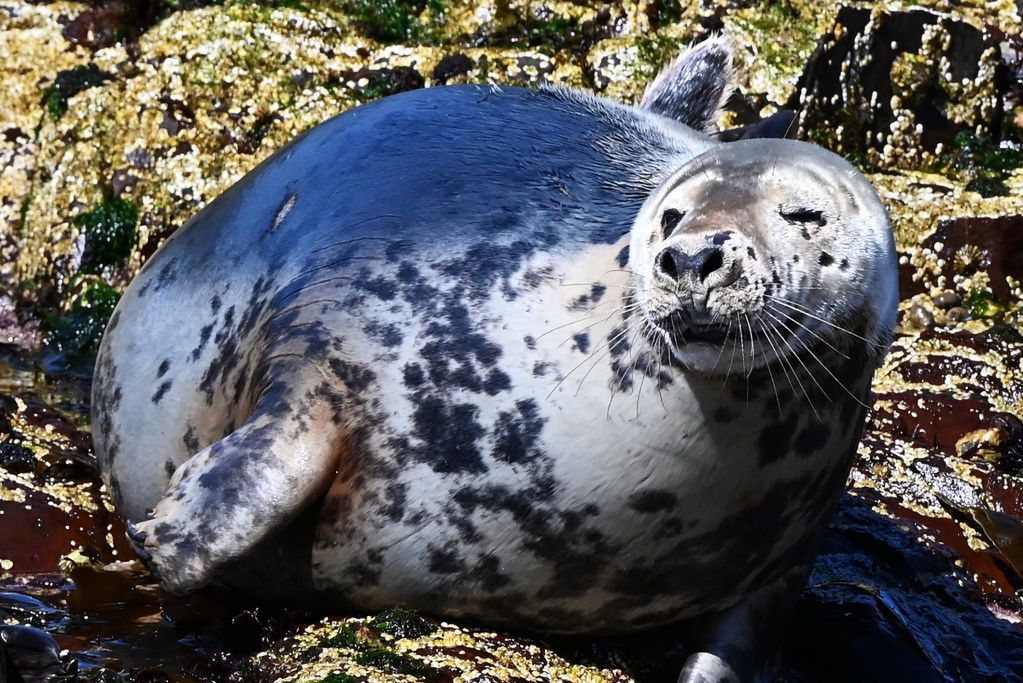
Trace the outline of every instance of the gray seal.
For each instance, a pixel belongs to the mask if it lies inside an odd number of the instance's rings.
[[[891,232],[884,209],[867,181],[841,158],[805,143],[783,140],[716,141],[703,133],[728,87],[727,47],[715,40],[685,54],[662,74],[641,107],[630,107],[564,88],[443,87],[404,93],[353,109],[303,134],[227,190],[163,245],[127,289],[105,332],[94,379],[94,436],[103,476],[141,556],[169,592],[187,593],[212,584],[266,600],[365,610],[402,604],[444,617],[553,633],[618,633],[683,622],[693,638],[682,681],[752,680],[765,667],[841,492],[862,430],[870,379],[888,344],[896,312],[896,270]],[[672,92],[703,93],[689,104]]]

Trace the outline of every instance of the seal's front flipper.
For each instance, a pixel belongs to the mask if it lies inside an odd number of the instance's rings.
[[[706,131],[711,130],[720,111],[731,92],[733,77],[731,43],[723,37],[714,37],[706,40],[680,53],[678,57],[663,69],[645,91],[639,107],[676,120],[697,130]]]
[[[686,623],[692,650],[678,679],[678,683],[749,683],[772,680],[773,671],[785,629],[797,602],[809,572],[807,565],[799,565],[786,573],[776,581],[755,591],[733,607],[720,612],[699,617]]]
[[[246,424],[192,457],[174,472],[166,496],[156,505],[151,519],[129,527],[129,537],[141,558],[169,592],[182,595],[205,586],[232,561],[245,555],[265,537],[292,521],[327,488],[335,470],[341,435],[340,416],[340,384],[330,379],[333,375],[302,359],[288,358],[275,362],[268,374],[269,380]]]

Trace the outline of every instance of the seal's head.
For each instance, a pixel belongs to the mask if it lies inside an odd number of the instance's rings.
[[[679,169],[646,201],[631,232],[630,259],[638,303],[649,333],[665,341],[673,356],[695,371],[724,373],[728,359],[738,354],[751,369],[826,344],[837,348],[862,343],[876,357],[884,356],[895,320],[897,301],[895,248],[885,209],[868,181],[844,159],[813,145],[789,140],[748,140],[715,147]]]

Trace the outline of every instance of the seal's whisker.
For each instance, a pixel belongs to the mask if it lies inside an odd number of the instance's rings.
[[[559,380],[548,394],[547,396],[548,400],[558,388],[581,366],[593,358],[597,351],[606,348],[609,353],[612,346],[623,335],[628,331],[628,325],[622,331],[614,333],[611,337],[609,337],[603,342],[594,347],[592,351]],[[586,376],[585,374],[575,393],[576,397]],[[606,354],[601,354],[601,358]]]
[[[604,316],[604,311],[584,316],[556,326],[538,335],[535,340],[541,339],[551,333],[572,325],[578,324],[599,316]],[[612,311],[606,318],[604,322],[611,319],[617,313],[626,310],[631,304],[626,304]],[[619,303],[617,302],[607,302],[610,303]],[[598,306],[603,305],[598,303]]]
[[[654,337],[654,346],[655,359],[657,363],[657,371],[658,383],[657,385],[658,397],[665,415],[668,414],[663,395],[663,389],[660,382],[660,373],[663,368],[662,358],[664,353],[669,353],[667,346],[662,337],[658,335]],[[645,318],[640,322],[648,328],[652,328],[654,326]],[[656,331],[651,329],[650,331],[655,333]]]
[[[764,295],[769,298],[783,305],[787,306],[800,313],[863,341],[881,350],[883,346],[864,337],[854,332],[825,319],[819,317],[807,310],[786,299],[769,295]]]
[[[782,413],[782,408],[778,388],[773,375],[773,371],[768,360],[766,350],[762,348],[765,366],[767,369],[774,393],[780,416]],[[764,323],[758,320],[757,323],[763,332]]]
[[[793,384],[792,379],[786,366],[786,361],[783,356],[780,349],[773,340],[770,335],[769,326],[761,321],[760,323],[763,330],[765,338],[771,346],[789,385],[791,391],[795,396],[796,390]],[[781,413],[781,406],[779,401],[779,416]]]
[[[747,379],[749,378],[755,368],[755,345],[752,324],[747,314],[743,313],[744,319],[745,317],[747,329],[749,333],[750,349],[750,369],[747,375]]]
[[[807,351],[828,374],[843,391],[858,404],[869,410],[871,407],[856,396],[836,377],[832,371],[805,342],[797,338],[797,340],[803,347]]]
[[[577,335],[590,329],[598,325],[608,323],[614,315],[620,312],[624,314],[628,314],[638,308],[638,304],[627,304],[614,310],[605,318],[597,321],[586,326],[575,332],[558,344],[559,348],[571,340]],[[591,315],[580,319],[575,322],[581,322],[595,317]],[[603,311],[601,313],[596,315],[603,315]]]
[[[834,402],[834,400],[818,381],[815,376],[806,365],[800,354],[797,354],[788,341],[788,337],[793,338],[805,349],[827,370],[827,369],[816,355],[805,342],[798,337],[785,323],[779,321],[779,325],[788,332],[785,342],[792,352],[793,355],[803,368],[810,379],[817,387],[829,402]],[[817,413],[816,406],[813,411]]]
[[[748,379],[749,375],[746,371],[746,360],[745,339],[743,335],[742,319],[737,319],[738,325],[738,334],[740,345],[742,368],[743,372]]]
[[[714,372],[717,368],[721,358],[727,341],[731,333],[733,319],[730,317],[728,317],[728,326],[725,333],[723,341],[720,347],[719,352],[716,358],[712,368],[711,372]]]
[[[634,368],[632,366],[632,355],[634,350],[636,335],[640,328],[636,328],[633,333],[628,342],[629,348],[629,359],[625,366],[627,370],[631,372]],[[611,395],[609,399],[606,411],[606,419],[610,420],[610,409],[617,392],[621,385],[621,381],[615,381],[612,388]],[[613,378],[616,380],[619,378],[615,377]]]
[[[632,289],[632,284],[623,284],[588,282],[559,282],[559,286],[566,287],[574,287],[578,286],[587,287],[592,287],[596,285],[607,288],[628,289]]]
[[[815,331],[808,327],[792,316],[772,306],[767,306],[764,310],[781,316],[786,320],[795,324],[805,330],[836,353],[846,359],[850,358],[849,356],[838,349],[825,338],[821,336]]]
[[[783,360],[787,362],[794,378],[807,402],[820,421],[823,421],[814,403],[791,361],[793,355],[803,366],[805,371],[805,366],[785,337],[777,328],[771,327],[770,331],[774,333],[779,340],[789,349],[789,354],[782,356]]]

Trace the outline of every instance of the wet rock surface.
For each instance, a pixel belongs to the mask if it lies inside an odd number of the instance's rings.
[[[900,253],[901,323],[891,355],[876,378],[873,406],[847,493],[803,597],[782,659],[782,681],[1023,681],[1023,213],[1023,31],[1017,3],[1008,0],[816,3],[796,1],[653,0],[627,3],[310,0],[40,3],[0,0],[0,51],[9,66],[0,103],[0,346],[7,359],[0,370],[0,679],[105,681],[621,681],[673,680],[683,656],[671,631],[603,641],[500,635],[400,612],[377,615],[309,615],[222,604],[207,596],[185,601],[164,596],[131,555],[98,479],[85,420],[89,357],[119,292],[156,247],[199,208],[299,132],[354,105],[402,90],[448,83],[566,83],[631,102],[680,44],[722,31],[735,41],[740,72],[722,127],[749,126],[789,108],[796,113],[790,133],[846,154],[870,176],[890,211]]]

